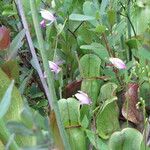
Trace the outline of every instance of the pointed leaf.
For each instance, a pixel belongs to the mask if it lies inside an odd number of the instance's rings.
[[[0,103],[0,119],[5,115],[9,108],[11,101],[12,96],[12,92],[14,84],[14,80],[12,80],[12,81],[5,93]]]
[[[18,33],[16,37],[15,37],[11,43],[9,48],[8,51],[9,55],[8,53],[8,58],[7,59],[9,60],[14,58],[15,56],[16,58],[17,52],[19,49],[20,48],[22,47],[23,43],[23,41],[22,41],[25,35],[26,30],[24,29]]]

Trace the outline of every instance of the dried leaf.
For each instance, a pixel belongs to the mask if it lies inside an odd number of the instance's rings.
[[[78,80],[80,81],[74,81],[70,83],[65,87],[64,94],[63,93],[64,96],[62,97],[67,98],[68,98],[75,94],[78,90],[80,90],[82,80]]]
[[[142,116],[141,112],[137,109],[136,105],[138,101],[138,89],[139,87],[137,83],[130,83],[128,86],[127,90],[124,96],[124,102],[122,110],[122,115],[128,120],[136,124],[139,124],[142,120]],[[127,107],[127,100],[128,102],[128,110]]]
[[[10,43],[10,35],[9,28],[8,30],[5,26],[1,26],[3,27],[0,27],[0,51],[1,51],[9,47]]]

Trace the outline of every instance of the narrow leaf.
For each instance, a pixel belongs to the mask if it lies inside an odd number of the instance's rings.
[[[7,112],[11,102],[11,95],[13,88],[14,84],[14,80],[12,80],[12,81],[5,93],[3,97],[1,102],[0,103],[0,118],[2,118],[6,113]]]
[[[11,43],[9,49],[8,48],[9,53],[8,56],[8,60],[9,60],[15,57],[19,48],[23,45],[22,39],[24,38],[26,30],[24,29],[21,31],[20,31]]]

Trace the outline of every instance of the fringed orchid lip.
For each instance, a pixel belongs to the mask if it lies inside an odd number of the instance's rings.
[[[126,69],[126,65],[125,64],[121,59],[117,58],[115,58],[111,57],[110,59],[109,57],[109,60],[113,65],[114,66],[119,69]]]
[[[86,104],[86,105],[90,105],[92,102],[88,95],[82,91],[77,91],[79,92],[75,94],[75,97],[79,100],[81,105]]]
[[[40,22],[40,26],[43,28],[47,27],[46,26],[46,22],[47,21],[43,20]]]

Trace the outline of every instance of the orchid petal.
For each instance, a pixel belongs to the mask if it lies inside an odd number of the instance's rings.
[[[40,12],[42,17],[46,20],[51,21],[53,22],[56,18],[55,17],[53,14],[53,13],[50,12],[50,11],[42,9]]]
[[[118,58],[112,58],[114,57],[110,58],[109,59],[109,60],[116,68],[121,69],[126,69],[126,65],[125,64],[122,60]]]
[[[89,98],[87,94],[81,91],[77,91],[79,92],[75,94],[75,97],[79,100],[81,105],[84,104],[90,105],[92,102],[90,98]]]
[[[60,72],[61,68],[55,63],[51,61],[49,61],[49,66],[52,72],[56,73],[57,74]]]

